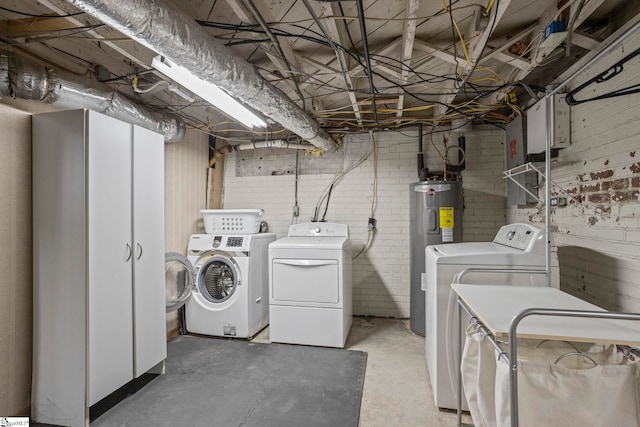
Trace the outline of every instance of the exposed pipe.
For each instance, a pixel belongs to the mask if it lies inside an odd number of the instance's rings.
[[[357,0],[357,7],[362,39],[364,53],[367,66],[367,74],[369,82],[371,97],[372,95],[372,107],[374,122],[378,123],[377,114],[376,95],[374,86],[373,81],[371,61],[370,59],[368,43],[366,26],[364,16],[364,11],[363,4],[362,0]]]
[[[153,50],[171,61],[184,67],[199,78],[219,86],[232,96],[277,122],[313,145],[325,151],[333,151],[337,149],[336,143],[328,133],[320,128],[320,124],[283,93],[260,75],[251,64],[235,55],[230,49],[214,38],[195,22],[193,18],[166,0],[66,0],[71,4],[141,44]]]
[[[226,154],[235,151],[240,151],[251,150],[261,148],[277,148],[301,150],[309,150],[315,147],[308,144],[294,143],[279,139],[280,140],[275,140],[252,142],[233,145],[226,145],[218,149],[214,150],[213,155],[209,162],[209,167],[213,167],[217,161],[222,158]]]
[[[175,142],[181,140],[185,133],[185,123],[176,116],[164,114],[152,111],[143,106],[132,101],[117,92],[106,84],[87,79],[68,73],[52,70],[34,62],[14,55],[4,55],[0,56],[0,97],[7,96],[23,99],[40,101],[71,108],[87,108],[105,114],[159,133],[164,134],[166,142]]]
[[[427,177],[429,169],[425,168],[424,162],[423,141],[423,125],[421,122],[418,126],[418,142],[417,165],[417,169],[419,181],[425,181]]]
[[[230,146],[232,151],[239,151],[250,150],[260,148],[285,148],[303,150],[308,150],[313,147],[308,144],[294,143],[290,143],[284,140],[273,140],[269,141],[265,141],[245,143]]]

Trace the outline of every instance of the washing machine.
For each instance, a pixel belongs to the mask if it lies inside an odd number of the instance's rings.
[[[352,269],[351,244],[347,226],[343,224],[315,222],[291,225],[287,236],[270,244],[269,253],[269,268],[270,338],[272,342],[321,346],[343,348],[352,324]]]
[[[422,276],[422,288],[425,292],[426,322],[426,358],[436,406],[440,408],[457,409],[457,351],[456,340],[459,334],[455,328],[457,309],[450,285],[458,273],[469,268],[488,268],[537,270],[544,273],[546,264],[546,239],[544,230],[529,224],[515,223],[501,227],[492,242],[455,243],[426,246],[425,251],[425,272]],[[473,272],[464,276],[464,283],[483,284],[495,284],[529,286],[546,286],[546,274],[494,273],[485,273]],[[462,322],[464,330],[468,322],[466,316]],[[466,409],[466,400],[462,405]]]
[[[187,332],[206,335],[242,338],[251,338],[269,324],[268,261],[268,245],[275,240],[275,233],[261,233],[248,235],[229,235],[195,234],[190,237],[187,257],[177,253],[166,254],[165,269],[167,312],[174,311],[185,305],[184,320]]]

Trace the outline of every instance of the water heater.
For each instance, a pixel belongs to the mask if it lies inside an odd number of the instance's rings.
[[[425,336],[425,294],[421,287],[421,274],[425,272],[425,247],[429,245],[458,242],[462,242],[462,211],[463,207],[462,188],[462,183],[458,181],[450,181],[430,180],[410,184],[410,244],[411,248],[410,259],[410,328],[414,333]]]

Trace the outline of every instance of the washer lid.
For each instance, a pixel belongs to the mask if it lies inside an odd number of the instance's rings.
[[[322,237],[309,236],[305,237],[289,237],[283,238],[271,243],[269,246],[270,249],[320,249],[343,250],[351,245],[350,239],[345,237]]]
[[[459,243],[431,245],[425,248],[427,259],[439,264],[472,265],[527,266],[545,266],[545,257],[506,246],[490,242],[472,242],[468,243]]]
[[[461,243],[441,244],[433,245],[433,250],[442,255],[443,256],[454,256],[478,254],[497,253],[501,253],[505,252],[509,253],[522,252],[522,251],[514,249],[491,242],[469,242],[467,243]]]
[[[190,261],[183,255],[179,253],[170,252],[165,254],[165,301],[167,313],[177,310],[185,304],[193,291],[195,282],[194,277],[194,268]]]

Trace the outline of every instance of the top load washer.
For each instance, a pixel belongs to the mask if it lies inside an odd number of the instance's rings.
[[[343,348],[352,323],[352,270],[351,247],[347,226],[342,224],[328,223],[304,223],[290,226],[288,237],[272,242],[269,247],[269,270],[270,336],[272,342],[325,346]]]
[[[425,251],[425,273],[422,277],[422,287],[425,291],[426,323],[426,357],[436,406],[442,408],[457,409],[457,400],[455,390],[457,374],[455,362],[457,358],[455,339],[458,335],[455,329],[455,303],[450,286],[457,274],[469,268],[532,269],[544,272],[546,264],[546,243],[544,230],[529,224],[515,223],[501,227],[492,242],[455,243],[426,246]],[[487,273],[471,272],[465,276],[464,282],[478,284],[496,284],[530,286],[546,286],[546,276],[542,274],[500,273]],[[468,323],[463,319],[463,327]],[[466,400],[462,405],[466,410]]]

